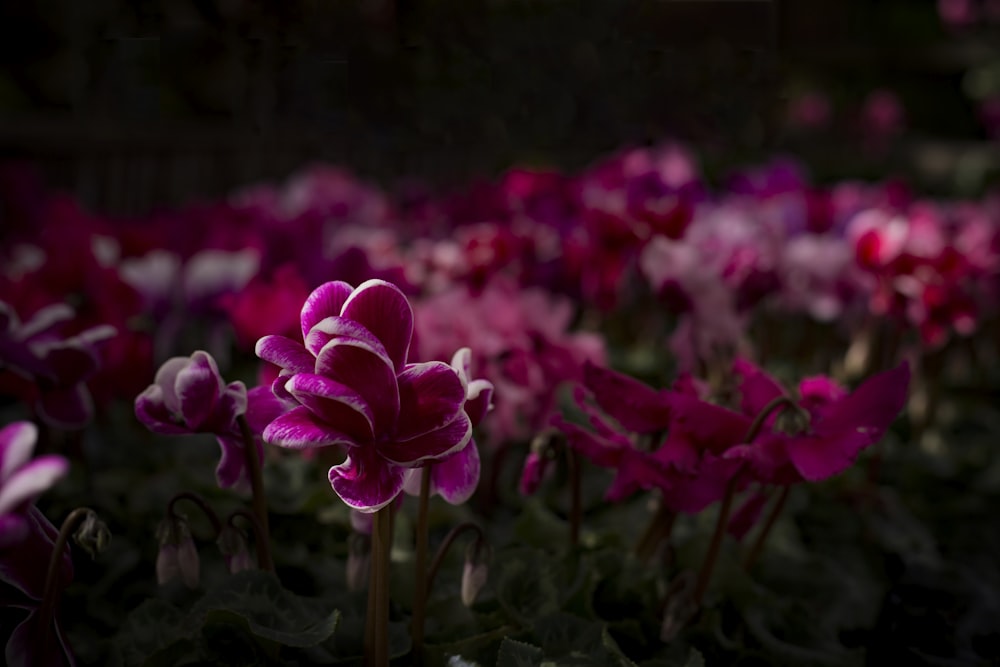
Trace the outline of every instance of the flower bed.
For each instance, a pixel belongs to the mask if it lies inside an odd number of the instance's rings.
[[[794,161],[781,160],[737,174],[721,189],[705,184],[689,151],[669,145],[620,153],[576,175],[522,168],[456,193],[382,192],[331,166],[312,166],[282,185],[260,185],[217,200],[132,220],[103,218],[54,193],[10,208],[0,274],[0,392],[5,398],[0,435],[0,593],[7,664],[397,664],[602,665],[982,663],[1000,653],[997,508],[997,305],[1000,301],[1000,200],[922,200],[898,182],[811,185]]]

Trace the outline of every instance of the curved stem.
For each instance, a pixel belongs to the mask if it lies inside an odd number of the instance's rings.
[[[63,553],[66,549],[69,538],[73,531],[85,520],[95,513],[90,508],[80,507],[72,511],[63,522],[54,545],[53,551],[50,557],[39,610],[38,624],[36,628],[37,646],[44,646],[47,642],[52,623],[57,594],[56,588]]]
[[[738,479],[742,471],[737,471],[727,485],[710,545],[699,573],[692,597],[694,604],[700,607],[719,553],[727,524]]]
[[[418,666],[422,661],[422,657],[426,607],[428,592],[428,582],[426,577],[428,549],[428,515],[431,480],[431,463],[427,463],[421,471],[421,482],[416,530],[415,573],[415,586],[413,606],[413,614],[411,622],[411,639],[413,662]]]
[[[752,568],[760,554],[767,537],[781,512],[787,500],[790,489],[790,485],[783,485],[780,491],[776,502],[768,516],[761,530],[743,561],[743,570],[748,571]]]
[[[426,590],[431,590],[438,572],[451,546],[460,535],[463,532],[471,530],[477,533],[477,541],[481,542],[485,542],[486,538],[485,534],[480,526],[472,522],[464,522],[455,526],[446,536],[436,553],[429,570],[426,579]]]
[[[268,515],[266,497],[263,483],[261,466],[254,436],[244,415],[239,415],[237,419],[244,442],[244,456],[251,483],[253,508],[259,522],[261,533],[256,536],[257,548],[262,569],[273,572],[274,566],[271,554]]]
[[[744,439],[744,443],[750,443],[758,436],[767,418],[779,408],[798,410],[802,410],[792,399],[786,395],[781,395],[771,400],[756,416],[749,429]]]
[[[182,500],[188,500],[198,507],[209,520],[212,525],[214,534],[212,539],[218,539],[223,527],[222,522],[217,514],[202,496],[196,493],[188,491],[183,491],[174,495],[167,504],[167,513],[168,517],[177,519],[181,518],[176,509],[176,504]]]

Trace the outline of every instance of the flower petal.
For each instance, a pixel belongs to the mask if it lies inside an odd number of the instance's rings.
[[[250,486],[247,471],[244,449],[245,445],[242,437],[233,435],[218,436],[217,440],[221,451],[220,460],[215,472],[217,483],[222,489],[235,488],[245,492],[250,490]],[[259,438],[254,438],[259,461],[263,461],[264,452],[262,443]]]
[[[317,355],[328,342],[338,337],[354,338],[364,342],[381,354],[388,358],[388,354],[382,342],[371,332],[366,328],[353,320],[338,316],[331,316],[317,323],[309,332],[305,339],[306,347],[311,354]]]
[[[863,439],[849,438],[842,444],[854,450],[846,452],[853,457],[861,449],[880,440],[905,405],[908,395],[910,376],[909,365],[905,362],[895,368],[878,374],[869,378],[847,397],[829,406],[822,418],[815,424],[814,429],[817,433],[829,437],[847,434],[863,434]]]
[[[769,375],[747,360],[738,358],[733,365],[734,373],[741,377],[740,391],[742,396],[740,409],[744,414],[753,418],[759,413],[773,400],[785,393],[783,388]],[[772,415],[769,419],[773,420],[776,415]]]
[[[177,375],[190,363],[190,357],[172,357],[163,363],[157,371],[154,380],[154,385],[162,388],[162,400],[167,412],[175,414],[181,414],[180,402],[175,391]]]
[[[21,467],[8,478],[0,489],[0,514],[5,514],[14,510],[26,502],[31,502],[40,494],[52,486],[68,472],[69,464],[65,458],[55,455],[49,455],[37,458]]]
[[[270,386],[257,386],[247,392],[247,401],[246,418],[252,432],[256,435],[261,435],[268,424],[282,414],[295,407],[294,403],[280,399],[275,395]]]
[[[165,403],[165,388],[157,384],[150,386],[136,397],[134,406],[136,418],[152,432],[169,435],[186,434],[192,432],[186,426],[179,424],[175,421],[174,414],[169,411]]]
[[[15,470],[27,462],[30,458],[35,446],[38,435],[38,429],[35,424],[25,421],[20,421],[12,423],[0,430],[0,485],[4,482],[11,474]]]
[[[463,409],[465,398],[465,390],[455,370],[442,362],[435,361],[416,364],[409,364],[398,377],[400,408],[396,438],[407,440],[438,428],[453,421]]]
[[[51,389],[42,393],[39,401],[36,406],[39,417],[49,424],[65,429],[73,429],[82,427],[89,421],[93,414],[94,407],[92,396],[83,382],[68,387]]]
[[[292,449],[303,449],[335,445],[353,446],[357,444],[350,436],[335,429],[319,419],[305,406],[299,406],[273,420],[265,429],[263,435],[265,441],[271,444]]]
[[[414,467],[425,461],[440,459],[459,450],[468,443],[472,435],[472,424],[465,412],[461,412],[451,423],[408,440],[391,440],[376,443],[378,453],[387,460],[400,466]]]
[[[194,430],[199,430],[209,419],[216,407],[223,389],[222,380],[214,359],[206,352],[199,350],[191,355],[190,363],[177,373],[176,382],[174,386],[180,406],[180,412],[186,423]]]
[[[372,513],[391,503],[399,494],[403,487],[405,470],[382,459],[369,447],[353,448],[345,461],[329,470],[329,480],[335,492],[348,506],[365,513]]]
[[[340,315],[345,302],[354,290],[352,286],[342,281],[331,281],[317,287],[307,298],[300,315],[301,331],[305,341],[310,331],[317,323],[328,317]]]
[[[464,409],[469,416],[474,428],[477,427],[481,420],[492,407],[492,399],[494,392],[494,387],[492,383],[484,379],[477,379],[469,383],[466,392],[466,400],[464,405]]]
[[[413,314],[410,304],[400,289],[391,283],[383,280],[373,279],[364,282],[350,295],[344,304],[340,314],[344,317],[354,320],[372,332],[384,345],[397,372],[401,371],[406,363],[408,352],[413,330]]]
[[[471,375],[471,350],[467,347],[463,347],[455,352],[449,365],[455,370],[464,386],[468,386]]]
[[[373,440],[374,434],[372,410],[361,395],[349,387],[324,376],[306,373],[300,373],[293,376],[286,384],[286,388],[293,397],[310,410],[321,420],[337,428],[359,442],[367,442]]]
[[[73,318],[75,314],[73,310],[68,304],[61,303],[47,306],[37,311],[28,322],[24,323],[17,332],[17,336],[23,341],[47,332],[60,324]]]
[[[337,338],[329,342],[317,356],[315,372],[352,389],[360,394],[372,411],[374,432],[378,435],[393,430],[400,412],[400,399],[396,376],[391,361],[372,347],[357,339]]]
[[[584,385],[592,392],[599,406],[628,430],[640,433],[650,433],[662,430],[669,424],[669,400],[666,395],[633,378],[606,368],[599,367],[588,360],[584,366]]]
[[[431,468],[431,484],[432,492],[436,491],[447,502],[453,505],[461,504],[467,501],[474,492],[479,482],[481,465],[480,457],[477,446],[474,440],[470,439],[468,443],[459,451],[434,463]]]
[[[27,523],[27,533],[20,539],[16,548],[5,551],[0,561],[0,582],[15,589],[32,600],[40,600],[43,594],[47,571],[45,567],[39,567],[39,563],[46,563],[53,553],[58,531],[38,509],[32,504],[25,513],[17,515]],[[73,566],[68,543],[63,551],[59,580],[60,587],[65,587],[73,579]]]
[[[301,344],[282,335],[268,335],[259,339],[255,346],[255,354],[262,359],[278,366],[284,370],[295,372],[304,372],[312,370],[316,359]]]
[[[826,438],[815,435],[802,436],[789,439],[786,446],[789,457],[796,470],[808,481],[817,481],[829,478],[842,472],[852,465],[857,453],[868,439],[865,435],[856,433],[839,438]]]

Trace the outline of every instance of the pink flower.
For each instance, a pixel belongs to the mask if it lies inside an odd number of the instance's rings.
[[[175,357],[167,360],[158,370],[153,384],[135,398],[135,415],[153,433],[168,435],[207,433],[216,435],[222,454],[216,472],[217,482],[222,489],[248,483],[243,451],[244,440],[236,418],[247,413],[248,395],[245,385],[239,381],[225,384],[214,359],[206,352],[198,350],[189,357]],[[263,457],[262,445],[258,440],[258,457]]]
[[[472,422],[465,409],[467,387],[457,371],[443,362],[407,363],[413,326],[412,310],[404,294],[395,286],[382,280],[369,280],[355,288],[340,281],[325,283],[311,293],[301,310],[301,329],[304,345],[283,336],[265,336],[255,346],[258,356],[284,369],[274,385],[275,394],[298,403],[289,411],[273,420],[264,431],[265,441],[287,448],[302,449],[339,445],[346,447],[349,454],[345,462],[330,469],[329,478],[334,491],[352,508],[373,513],[391,502],[402,491],[406,470],[444,458],[463,449],[472,437]]]

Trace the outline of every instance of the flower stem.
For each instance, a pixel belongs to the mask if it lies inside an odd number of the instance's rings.
[[[426,586],[427,590],[433,589],[433,584],[439,570],[451,546],[463,531],[474,531],[477,535],[476,539],[480,542],[486,542],[486,536],[482,529],[478,524],[471,522],[464,522],[455,526],[446,536],[436,553],[426,577]]]
[[[743,561],[743,570],[750,571],[760,554],[767,537],[778,517],[783,509],[789,495],[790,485],[783,485],[779,493],[778,498],[767,518],[761,530]]]
[[[212,525],[213,531],[213,535],[211,539],[218,539],[223,527],[222,522],[217,514],[202,496],[196,493],[188,491],[183,491],[174,495],[167,504],[167,513],[168,517],[178,519],[180,518],[176,510],[176,504],[182,500],[187,500],[196,505],[209,520]]]
[[[563,440],[562,444],[566,458],[571,488],[570,531],[570,545],[575,548],[579,543],[579,537],[582,514],[581,471],[578,457],[569,445]]]
[[[392,508],[390,503],[376,512],[373,518],[372,537],[372,564],[369,597],[369,605],[365,641],[365,664],[369,667],[387,667],[389,663],[388,648],[389,594],[389,561],[392,539]]]
[[[659,544],[668,539],[673,527],[677,514],[669,510],[661,500],[642,535],[634,548],[634,553],[640,562],[646,563],[654,552]]]
[[[413,664],[418,665],[422,662],[423,641],[427,598],[429,593],[428,582],[426,577],[428,549],[428,515],[432,464],[428,463],[421,471],[421,481],[416,529],[415,574],[415,587],[413,605],[413,614],[411,622],[411,640]]]
[[[37,647],[48,646],[49,634],[52,628],[53,615],[57,596],[57,585],[59,578],[59,572],[63,554],[66,550],[69,537],[89,516],[94,515],[94,511],[86,507],[80,507],[72,511],[63,522],[54,545],[53,551],[50,557],[39,610],[38,624],[36,627]]]
[[[696,606],[700,607],[720,550],[728,520],[740,471],[738,471],[731,479],[727,485],[713,535],[693,592],[692,599]]]
[[[244,414],[237,417],[244,442],[244,456],[251,483],[253,508],[257,518],[261,532],[255,539],[261,568],[267,571],[274,572],[274,566],[270,548],[270,538],[267,505],[263,482],[261,464],[258,455],[255,439]]]

